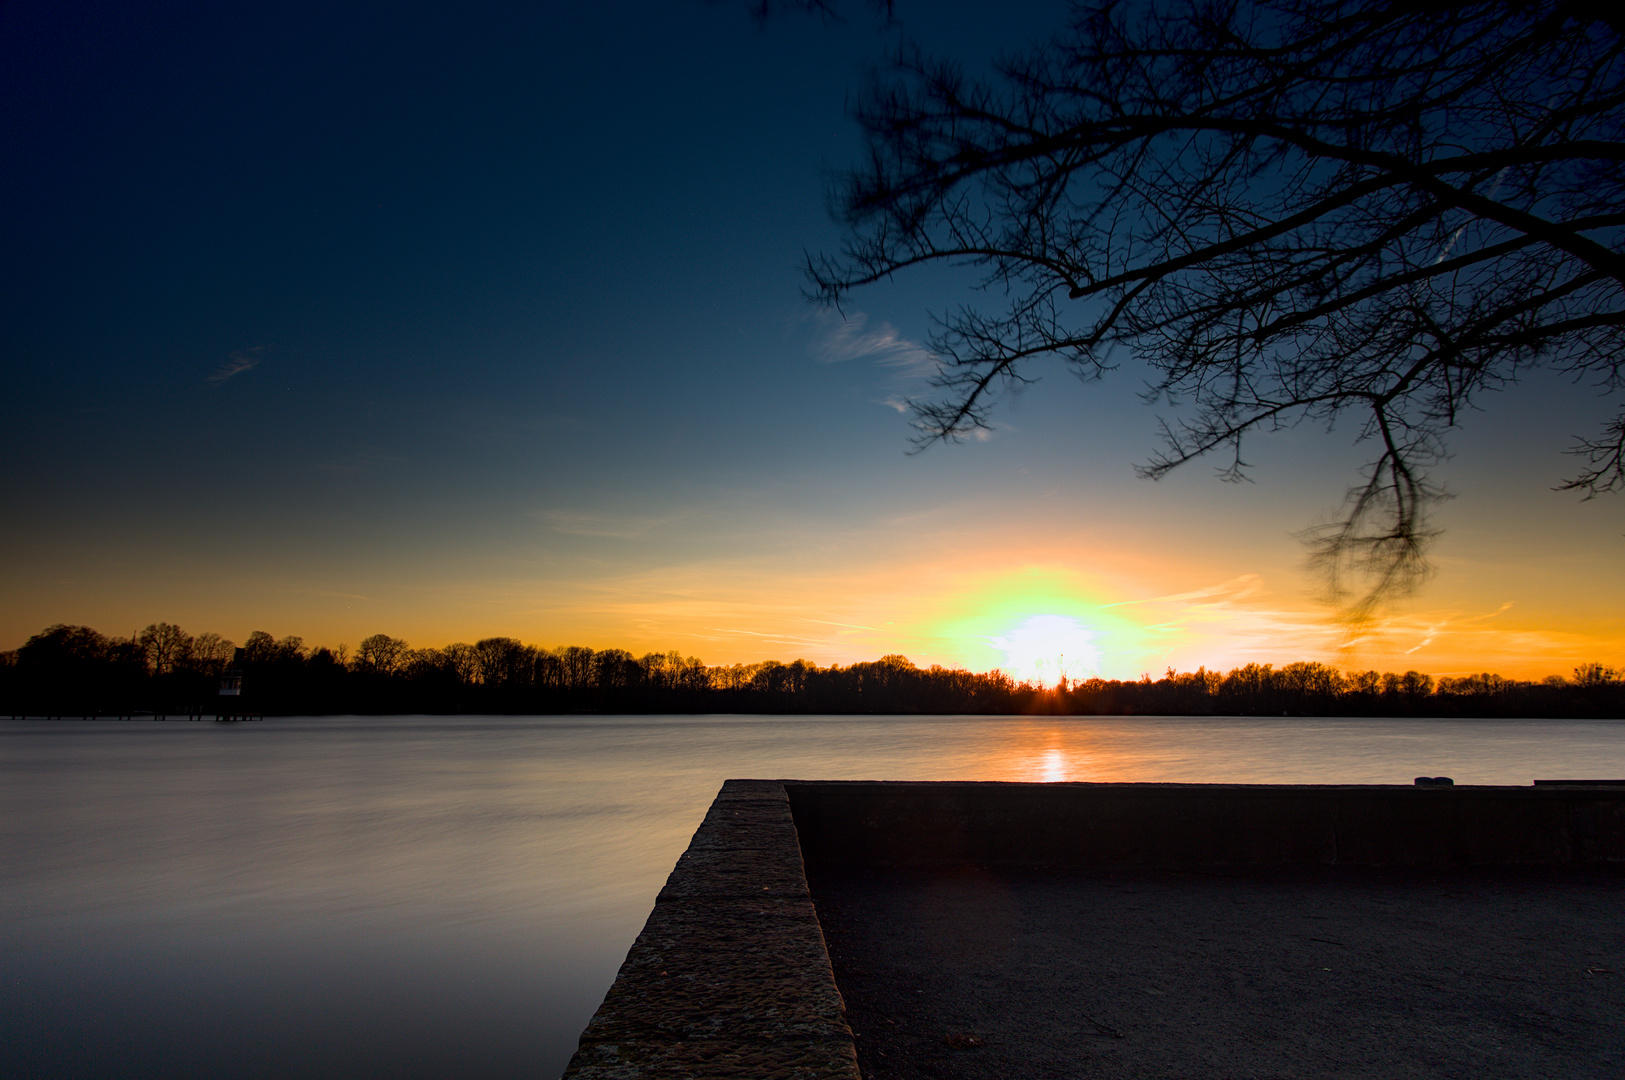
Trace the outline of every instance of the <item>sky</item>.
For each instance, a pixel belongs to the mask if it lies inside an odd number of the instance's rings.
[[[0,327],[5,393],[0,396],[0,650],[60,622],[126,636],[160,619],[242,642],[253,629],[335,647],[381,631],[426,647],[502,634],[540,645],[683,652],[715,665],[802,658],[827,666],[903,653],[916,663],[1105,678],[1314,659],[1348,668],[1541,678],[1592,660],[1625,667],[1625,500],[1553,491],[1573,468],[1563,449],[1613,414],[1595,386],[1532,380],[1492,396],[1453,433],[1432,579],[1355,642],[1317,599],[1298,533],[1335,511],[1368,455],[1349,430],[1298,427],[1255,442],[1253,483],[1224,484],[1204,462],[1153,484],[1133,473],[1156,450],[1157,418],[1131,356],[1107,382],[1083,385],[1058,364],[1000,409],[988,438],[912,454],[901,400],[929,392],[931,314],[965,297],[969,279],[944,269],[870,288],[840,314],[807,303],[801,264],[843,238],[825,197],[831,178],[863,153],[849,110],[869,65],[906,37],[976,69],[1058,25],[1063,4],[900,4],[890,26],[856,5],[841,24],[788,14],[758,26],[741,3],[522,4],[100,2],[7,1],[0,15]]]

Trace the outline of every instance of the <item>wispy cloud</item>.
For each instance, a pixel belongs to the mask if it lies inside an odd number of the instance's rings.
[[[1339,652],[1345,657],[1352,657],[1362,650],[1374,649],[1396,656],[1407,656],[1432,649],[1441,638],[1457,641],[1487,633],[1491,636],[1504,636],[1501,630],[1486,625],[1514,607],[1509,600],[1493,610],[1466,613],[1456,610],[1408,615],[1393,615],[1362,628],[1360,633],[1349,638]]]
[[[734,627],[709,627],[713,634],[721,635],[714,640],[725,641],[730,639],[745,638],[762,643],[780,646],[797,651],[797,655],[826,649],[829,643],[826,639],[818,635],[799,635],[785,631],[771,632],[758,631]]]
[[[1448,622],[1432,625],[1426,628],[1425,636],[1416,644],[1404,651],[1406,655],[1412,654],[1432,645],[1440,630],[1447,626]]]
[[[855,630],[871,632],[877,632],[881,629],[877,627],[847,622],[835,621],[825,619],[807,618],[805,621],[820,625],[827,625],[846,630]]]
[[[824,332],[812,347],[812,353],[827,364],[866,359],[892,369],[906,378],[928,378],[938,371],[938,358],[929,349],[904,337],[888,323],[882,322],[871,328],[867,314],[858,311],[844,317],[838,313],[825,311],[818,314],[817,318]],[[894,397],[885,402],[889,407],[906,409],[906,402]]]
[[[232,351],[227,361],[220,366],[215,372],[207,377],[206,382],[217,387],[233,377],[257,366],[269,350],[269,346],[258,346],[250,349]]]
[[[1263,580],[1258,574],[1249,573],[1209,587],[1159,597],[1146,601],[1130,601],[1124,603],[1146,603],[1192,601],[1205,600],[1215,602],[1244,600],[1260,594],[1264,591]]]

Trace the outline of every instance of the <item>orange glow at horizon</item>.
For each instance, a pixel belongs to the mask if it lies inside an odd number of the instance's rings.
[[[978,539],[968,553],[962,538],[930,552],[866,553],[862,562],[770,559],[751,565],[720,559],[612,573],[572,565],[552,575],[437,577],[417,563],[384,569],[413,574],[410,585],[392,585],[383,569],[375,579],[271,571],[239,582],[229,567],[211,569],[180,561],[126,579],[121,563],[71,581],[38,574],[11,593],[0,648],[13,648],[57,621],[87,625],[111,635],[130,634],[151,621],[173,621],[192,634],[211,630],[240,643],[252,629],[303,636],[307,645],[335,647],[382,631],[422,648],[504,634],[541,647],[624,648],[636,655],[676,650],[712,665],[802,659],[824,666],[865,662],[896,652],[924,667],[938,664],[1052,686],[1059,680],[1159,678],[1165,669],[1224,671],[1247,664],[1316,660],[1349,671],[1422,671],[1437,677],[1489,671],[1518,680],[1570,675],[1583,662],[1625,667],[1625,628],[1613,581],[1593,573],[1586,609],[1543,579],[1486,593],[1462,570],[1372,626],[1357,640],[1304,595],[1292,575],[1279,569],[1221,576],[1211,567],[1188,567],[1141,549],[1129,555],[1055,544],[1036,560]]]

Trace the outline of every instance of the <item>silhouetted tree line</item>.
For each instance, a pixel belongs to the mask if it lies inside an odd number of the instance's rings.
[[[232,704],[239,711],[270,714],[647,712],[1163,715],[1320,715],[1610,717],[1625,715],[1625,674],[1594,662],[1534,684],[1489,673],[1436,679],[1422,673],[1345,672],[1316,662],[1242,666],[1223,675],[1203,669],[1132,681],[1086,679],[1047,689],[998,672],[980,673],[934,666],[923,669],[895,653],[871,662],[823,668],[804,660],[712,666],[674,651],[635,657],[627,650],[571,646],[545,650],[504,636],[417,650],[387,634],[370,635],[354,650],[307,647],[301,638],[254,631],[241,648],[217,634],[190,635],[174,624],[159,622],[128,638],[110,638],[84,626],[52,625],[0,659],[0,712],[17,717],[216,713],[221,676],[229,669],[242,673],[243,696]]]
[[[1625,674],[1595,662],[1575,667],[1572,679],[1554,675],[1539,682],[1513,680],[1491,673],[1438,678],[1413,670],[1400,674],[1372,670],[1348,672],[1317,662],[1298,662],[1279,667],[1251,663],[1222,674],[1204,669],[1182,673],[1171,670],[1155,682],[1148,676],[1132,682],[1087,679],[1063,686],[1049,694],[1055,712],[1067,714],[1394,716],[1602,718],[1625,716]]]

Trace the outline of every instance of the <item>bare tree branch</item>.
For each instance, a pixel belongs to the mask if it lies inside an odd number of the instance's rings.
[[[1051,354],[1092,379],[1109,371],[1112,349],[1129,349],[1156,373],[1148,395],[1182,407],[1162,425],[1165,446],[1140,472],[1154,478],[1213,452],[1227,455],[1220,476],[1245,478],[1244,441],[1258,431],[1353,414],[1377,452],[1338,518],[1304,535],[1331,594],[1357,619],[1426,576],[1427,509],[1444,494],[1428,475],[1446,453],[1445,434],[1482,394],[1541,371],[1588,378],[1606,392],[1625,379],[1625,19],[1593,3],[1359,3],[1354,0],[1167,0],[1133,5],[1091,0],[1075,5],[1067,30],[982,81],[906,47],[876,77],[855,115],[868,137],[868,160],[841,179],[834,200],[850,231],[840,254],[808,259],[811,298],[837,304],[853,290],[930,263],[969,268],[990,306],[959,306],[938,319],[939,399],[914,404],[918,442],[952,441],[987,425],[1001,393],[1036,377],[1032,365]],[[1625,418],[1573,449],[1586,466],[1562,487],[1593,494],[1625,487]]]

